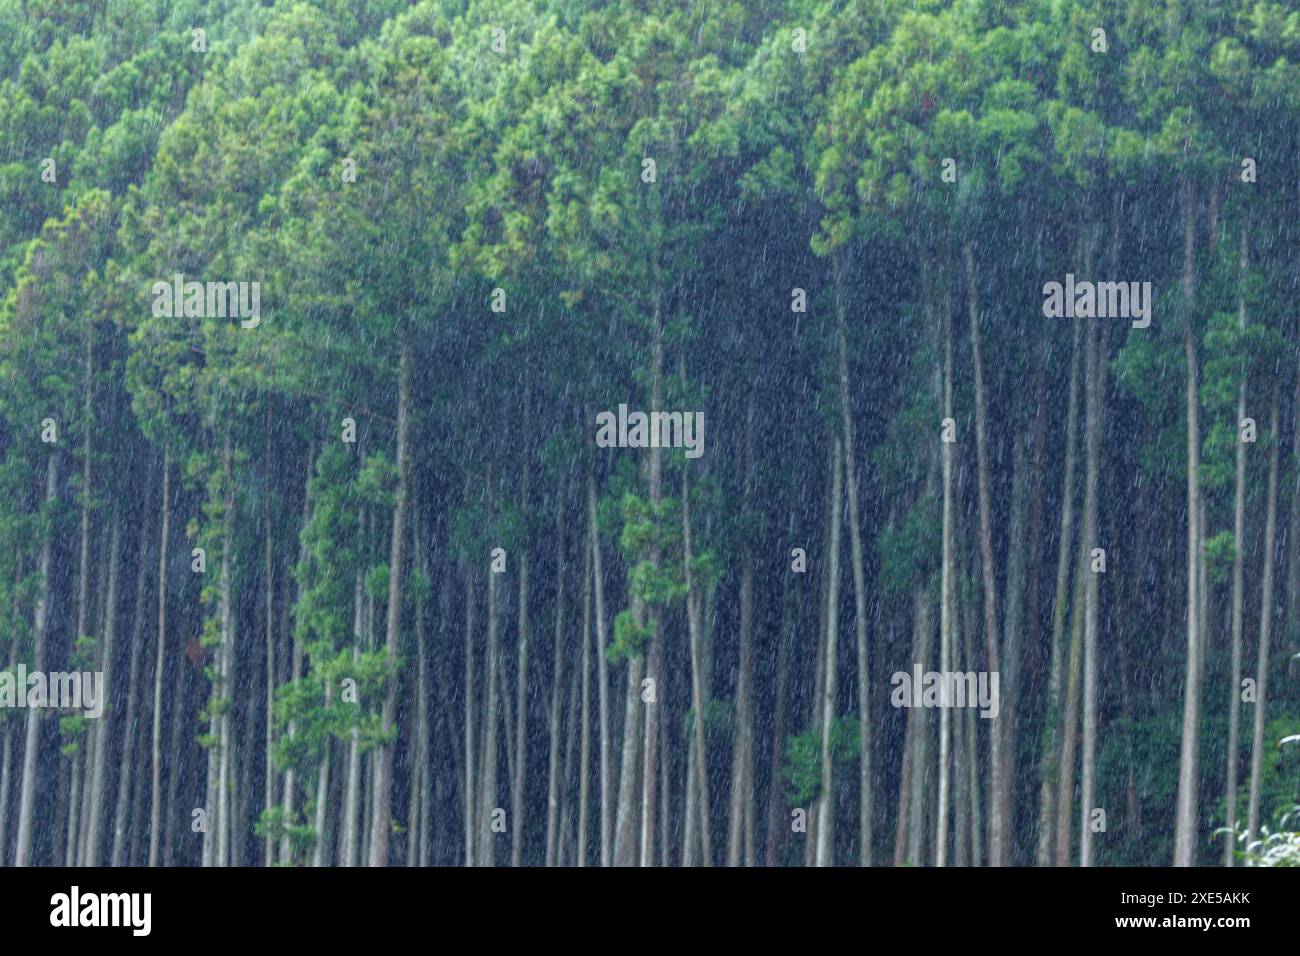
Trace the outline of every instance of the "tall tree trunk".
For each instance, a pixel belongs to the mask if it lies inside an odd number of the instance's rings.
[[[1095,802],[1096,736],[1097,720],[1097,689],[1099,572],[1093,571],[1091,555],[1093,549],[1098,547],[1098,493],[1101,417],[1101,361],[1098,356],[1098,322],[1095,317],[1088,320],[1085,360],[1085,486],[1083,543],[1080,573],[1084,575],[1084,648],[1081,794],[1080,867],[1091,867],[1093,858],[1091,815]],[[1092,278],[1095,238],[1090,235],[1086,249],[1085,271]]]
[[[152,723],[151,818],[148,865],[154,868],[158,863],[161,812],[161,730],[163,699],[162,695],[166,628],[167,566],[170,514],[169,501],[170,447],[165,447],[162,472],[161,525],[159,553],[158,604],[158,634],[156,647]]]
[[[952,668],[955,588],[954,557],[953,443],[945,440],[941,442],[943,491],[942,518],[942,547],[940,633],[940,670],[946,675]],[[950,707],[940,707],[940,722],[936,811],[935,866],[942,867],[947,864],[948,818],[951,760],[950,750],[951,718]],[[946,294],[943,306],[943,348],[944,360],[943,405],[944,420],[956,424],[952,417],[953,359],[951,316],[951,303]]]
[[[647,701],[644,717],[644,741],[642,751],[640,842],[640,866],[654,866],[654,835],[657,820],[659,703],[658,696],[662,691],[662,673],[663,641],[661,613],[657,604],[651,603],[647,609],[651,634],[650,648],[646,660],[647,675],[655,692],[653,702]],[[653,319],[654,336],[652,346],[651,375],[651,405],[652,415],[663,408],[663,366],[664,356],[662,303],[656,262]],[[662,450],[656,441],[650,449],[648,470],[651,511],[657,523],[661,501]],[[660,550],[657,542],[651,544],[649,560],[652,573],[658,571],[660,564]]]
[[[89,638],[88,622],[90,611],[91,509],[92,492],[91,437],[94,423],[93,390],[93,324],[87,322],[85,334],[82,431],[82,484],[80,490],[80,531],[77,622],[74,642]],[[71,766],[71,779],[65,847],[65,866],[75,866],[79,861],[77,839],[83,767],[88,757],[90,742],[88,733],[83,733],[70,756]]]
[[[752,754],[753,738],[752,690],[753,674],[753,646],[754,562],[751,544],[747,538],[743,545],[741,563],[738,679],[736,693],[736,723],[731,771],[730,813],[728,824],[727,866],[734,867],[742,864],[742,836],[746,817],[753,814]],[[755,400],[751,389],[746,418],[742,508],[747,522],[751,516],[754,479],[753,444]],[[690,553],[687,549],[688,628],[690,624],[691,576]],[[705,751],[701,744],[704,736],[697,726],[695,743],[702,755]],[[687,533],[687,504],[683,502],[683,532]],[[687,493],[685,472],[683,473],[683,494]],[[702,715],[697,711],[695,720],[702,723]],[[704,819],[707,820],[708,807],[703,805]]]
[[[689,495],[689,470],[683,468],[682,480],[683,563],[686,588],[687,618],[690,652],[693,729],[692,751],[694,758],[694,774],[688,774],[695,788],[693,795],[699,837],[701,865],[709,868],[712,864],[711,822],[707,747],[704,718],[704,710],[707,700],[704,685],[704,669],[699,601],[692,565],[693,553]],[[731,862],[729,846],[729,865],[737,865]],[[736,802],[733,797],[733,813]]]
[[[577,867],[587,866],[588,847],[589,798],[590,768],[590,682],[592,629],[592,550],[584,547],[583,578],[581,711],[581,741],[579,767],[579,803],[577,829]]]
[[[475,613],[474,571],[466,568],[465,577],[466,590],[465,603],[466,611],[465,644],[464,731],[465,741],[464,828],[464,865],[468,867],[476,864],[477,812],[477,795],[474,787],[476,758],[474,715],[476,701],[473,644]]]
[[[1266,710],[1266,696],[1274,598],[1275,549],[1277,507],[1277,490],[1279,474],[1279,387],[1275,383],[1270,420],[1271,443],[1264,548],[1264,563],[1261,586],[1260,630],[1257,669],[1257,687],[1252,744],[1247,843],[1253,842],[1259,833],[1263,750]]]
[[[29,708],[26,716],[24,754],[15,850],[15,867],[30,866],[32,845],[34,804],[40,724],[42,712],[39,708]],[[48,628],[51,591],[52,533],[47,532],[43,537],[39,561],[40,589],[34,613],[34,670],[44,671],[45,645]],[[52,511],[57,495],[59,456],[57,451],[51,450],[48,457],[44,508],[46,512]]]
[[[409,427],[411,396],[411,335],[408,323],[404,322],[399,363],[396,464],[398,485],[394,501],[389,566],[389,581],[386,623],[386,651],[390,660],[396,661],[400,655],[400,631],[404,566],[405,518],[409,493]],[[372,820],[369,866],[387,866],[391,830],[391,801],[393,744],[381,744],[377,749],[375,788],[376,811]],[[396,713],[397,680],[389,679],[382,714],[382,726],[386,732],[394,726]]]
[[[277,667],[277,658],[274,637],[274,567],[273,546],[274,528],[269,495],[264,502],[264,548],[265,646],[264,757],[263,768],[264,778],[263,805],[264,811],[269,813],[275,805],[276,771],[273,759],[274,745],[274,716],[273,712]],[[269,867],[275,863],[275,842],[272,834],[268,832],[263,841],[263,865]]]
[[[600,862],[602,867],[610,866],[613,849],[613,809],[611,787],[612,768],[611,763],[608,664],[605,653],[607,645],[603,568],[597,520],[594,476],[589,465],[587,480],[587,498],[589,533],[589,546],[593,564],[592,571],[594,590],[597,651],[596,658],[597,662],[600,768]]]
[[[845,477],[848,506],[851,557],[854,585],[859,724],[859,821],[860,865],[872,865],[872,821],[874,813],[872,780],[873,766],[870,726],[870,682],[865,571],[856,466],[856,444],[848,372],[845,292],[842,261],[838,256],[834,259],[838,373],[845,460]]]
[[[1070,571],[1074,555],[1073,536],[1077,432],[1081,355],[1081,326],[1075,322],[1067,409],[1066,442],[1058,542],[1057,569],[1048,683],[1048,694],[1042,733],[1040,796],[1038,815],[1038,837],[1035,859],[1038,866],[1049,866],[1053,857],[1053,836],[1056,828],[1054,794],[1059,777],[1061,739],[1066,730],[1062,725],[1062,687],[1064,636],[1069,606]]]
[[[967,238],[963,247],[965,266],[974,376],[981,566],[984,597],[984,621],[986,644],[986,669],[992,673],[1000,673],[1000,658],[991,521],[991,497],[987,440],[987,402],[984,389],[978,314],[977,280],[971,239]],[[992,866],[1004,865],[1005,827],[1006,808],[1003,787],[1002,742],[1000,733],[989,734],[989,861]]]
[[[827,592],[827,626],[825,636],[825,677],[821,701],[821,769],[816,852],[815,862],[818,867],[834,866],[834,829],[835,803],[833,789],[833,735],[837,689],[837,663],[839,559],[842,516],[842,443],[837,435],[833,444],[833,461],[831,537],[829,559],[830,569]]]
[[[1072,847],[1072,813],[1076,767],[1082,673],[1084,612],[1086,584],[1084,578],[1089,572],[1086,560],[1076,558],[1076,564],[1068,657],[1065,703],[1061,734],[1060,776],[1058,781],[1056,831],[1056,866],[1061,867],[1069,864]]]
[[[1225,835],[1223,864],[1229,867],[1233,866],[1237,820],[1237,793],[1239,752],[1244,584],[1246,443],[1240,440],[1240,434],[1236,445],[1234,501],[1234,549],[1231,615],[1231,667],[1229,693],[1229,722],[1226,767],[1225,798],[1228,831]],[[1239,328],[1244,334],[1247,322],[1245,287],[1249,265],[1248,228],[1243,222],[1240,235],[1240,264],[1241,288],[1238,299]],[[1247,410],[1247,374],[1244,370],[1238,392],[1236,428],[1240,429]]]
[[[135,595],[128,649],[129,671],[125,714],[122,724],[122,738],[113,823],[113,835],[109,857],[110,865],[116,868],[127,865],[127,853],[126,830],[129,810],[133,801],[143,802],[140,790],[135,784],[139,737],[137,730],[138,714],[137,703],[140,690],[140,673],[142,667],[146,588],[146,573],[151,529],[150,520],[151,511],[146,509],[143,518],[145,523],[141,530],[138,545]],[[0,861],[4,858],[0,847]]]
[[[1195,201],[1192,182],[1189,175],[1183,182],[1184,243],[1183,290],[1184,345],[1186,367],[1188,580],[1187,587],[1187,652],[1175,835],[1174,866],[1191,866],[1195,864],[1196,836],[1199,821],[1198,804],[1199,777],[1198,772],[1199,745],[1201,649],[1198,609],[1200,601],[1199,573],[1201,540],[1200,520],[1198,396],[1198,366],[1195,337]]]
[[[211,691],[209,736],[217,740],[216,746],[208,751],[207,795],[205,804],[209,817],[203,840],[203,866],[227,866],[228,838],[228,804],[231,743],[228,689],[230,672],[229,665],[233,652],[231,565],[233,542],[234,493],[232,469],[233,450],[230,435],[227,431],[222,454],[223,489],[222,546],[218,612],[220,623],[220,645],[216,648],[215,661],[216,674]]]
[[[0,735],[3,739],[3,753],[0,757],[0,867],[6,865],[7,856],[6,852],[11,823],[10,800],[13,772],[14,750],[14,734],[9,724],[0,725]],[[6,669],[12,673],[17,666],[19,653],[19,634],[16,628],[12,630],[9,653],[6,659]],[[15,621],[19,618],[19,597],[16,588],[11,595],[11,616]],[[17,581],[25,578],[25,562],[20,555],[16,568]]]
[[[769,813],[765,850],[765,866],[774,867],[782,860],[786,835],[789,831],[786,822],[786,802],[783,797],[781,768],[784,762],[790,645],[794,619],[794,599],[791,572],[785,575],[782,600],[782,617],[777,636],[775,687],[771,736],[771,757],[768,800]],[[787,541],[793,540],[795,514],[791,511]]]
[[[930,736],[931,732],[927,709],[914,707],[908,709],[907,719],[911,737],[907,778],[902,782],[907,786],[906,837],[905,849],[902,861],[911,866],[922,865],[925,847],[926,801]],[[918,652],[914,659],[924,672],[928,671],[933,637],[933,624],[931,600],[925,583],[915,586],[913,601],[913,644]]]
[[[498,572],[490,570],[488,593],[488,625],[485,663],[487,690],[482,749],[482,779],[481,805],[479,809],[479,833],[478,866],[495,866],[495,835],[492,830],[493,818],[497,796],[497,779],[499,756],[498,716],[500,687],[499,683],[498,632],[499,618],[496,581]]]
[[[318,868],[325,865],[327,840],[327,808],[329,801],[331,774],[331,760],[333,748],[333,737],[327,735],[323,742],[323,756],[318,772],[314,828],[315,836],[312,858],[312,866]],[[331,686],[326,682],[324,690],[324,707],[328,711],[331,705]]]
[[[637,808],[635,795],[638,791],[639,750],[642,706],[640,698],[644,656],[639,654],[628,658],[626,684],[622,755],[620,767],[617,808],[614,836],[613,865],[618,866],[630,866],[636,863]],[[636,615],[637,626],[644,626],[644,617]]]
[[[82,858],[83,865],[94,867],[100,865],[102,823],[105,806],[106,774],[106,760],[109,741],[107,724],[102,718],[93,725],[96,741],[90,786],[89,817],[87,827],[86,848]],[[116,651],[116,633],[121,537],[121,513],[115,506],[113,513],[107,586],[104,640],[101,660],[105,687],[113,686],[113,663]]]
[[[523,798],[527,757],[527,736],[528,682],[527,678],[528,658],[528,602],[529,594],[527,553],[521,549],[519,560],[519,595],[517,665],[515,724],[515,759],[513,769],[511,803],[512,845],[511,864],[515,867],[522,866],[523,836]],[[527,480],[525,480],[524,507],[527,503]],[[562,561],[557,566],[562,569]]]
[[[512,769],[511,804],[512,843],[511,864],[515,867],[522,866],[523,840],[523,805],[527,758],[529,599],[529,567],[527,549],[521,547],[519,556],[518,627],[515,724],[515,758]],[[521,508],[527,513],[530,497],[531,468],[525,465],[523,472]],[[531,406],[527,381],[524,383],[523,434],[531,434]]]
[[[556,563],[556,612],[554,633],[552,686],[549,713],[549,738],[546,845],[545,866],[557,866],[556,855],[559,819],[561,692],[562,685],[564,634],[565,621],[563,559],[562,549],[561,556]],[[555,542],[563,542],[564,510],[562,497],[557,504],[556,515]]]
[[[344,823],[341,835],[342,851],[340,855],[343,867],[355,867],[358,863],[357,849],[360,821],[361,786],[360,782],[361,766],[359,730],[353,725],[350,735],[344,807]],[[363,642],[363,615],[364,593],[363,572],[359,567],[355,575],[352,659],[355,664],[359,659],[361,646]],[[368,509],[362,516],[361,541],[365,542],[370,521]],[[472,696],[472,687],[466,692]]]
[[[1005,614],[1002,622],[1005,648],[1003,663],[1005,670],[1001,680],[1001,701],[998,719],[994,721],[989,733],[1002,736],[1002,791],[1006,800],[1008,833],[1007,842],[1003,848],[1003,864],[1015,864],[1013,851],[1015,778],[1012,771],[1016,746],[1015,720],[1020,678],[1025,620],[1023,610],[1026,568],[1025,514],[1030,483],[1028,457],[1032,434],[1013,441],[1013,469],[1011,509],[1007,550],[1007,579],[1005,591]]]

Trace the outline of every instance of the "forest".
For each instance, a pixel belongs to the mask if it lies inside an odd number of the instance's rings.
[[[1,866],[1300,866],[1300,565],[1288,548],[1300,529],[1300,10],[1273,0],[175,0],[0,0],[0,844]]]

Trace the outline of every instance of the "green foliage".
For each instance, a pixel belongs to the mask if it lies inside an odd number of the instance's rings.
[[[822,770],[822,735],[819,727],[802,734],[790,736],[787,740],[785,759],[782,772],[788,786],[788,797],[792,806],[806,806],[820,797]],[[830,741],[831,755],[837,778],[842,779],[841,769],[855,762],[859,751],[859,728],[856,717],[836,717],[831,724]]]

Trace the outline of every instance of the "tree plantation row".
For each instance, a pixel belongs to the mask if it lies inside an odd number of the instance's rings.
[[[0,862],[6,865],[292,866],[477,865],[1273,865],[1300,860],[1292,808],[1300,803],[1300,605],[1300,339],[1294,307],[1300,275],[1300,15],[1279,2],[803,0],[690,4],[650,0],[302,0],[83,4],[0,0],[0,608],[0,667],[102,692],[100,702],[0,706]]]

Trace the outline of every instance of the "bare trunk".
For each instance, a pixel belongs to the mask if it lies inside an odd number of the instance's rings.
[[[29,708],[26,716],[24,754],[15,850],[15,866],[24,867],[30,865],[33,830],[34,805],[41,712],[40,708]],[[51,595],[52,534],[48,533],[43,538],[39,560],[40,588],[34,615],[34,670],[44,671],[45,650]],[[48,458],[44,505],[46,511],[52,510],[57,494],[59,460],[57,451],[51,451]]]
[[[409,327],[404,323],[399,364],[396,465],[398,484],[394,500],[389,566],[389,583],[386,622],[386,652],[391,661],[400,657],[400,631],[404,566],[405,520],[409,490],[409,426],[411,395],[411,347]],[[391,830],[391,799],[393,744],[382,744],[376,749],[375,808],[371,830],[369,861],[370,867],[387,866]],[[382,726],[386,732],[395,725],[397,682],[395,678],[389,680],[382,712]]]
[[[833,790],[833,735],[837,686],[837,663],[839,558],[842,517],[842,446],[838,435],[833,442],[832,518],[829,561],[830,569],[827,592],[827,626],[825,636],[825,678],[821,700],[821,774],[815,863],[819,867],[834,866],[834,826],[835,806]]]
[[[964,244],[964,253],[974,378],[981,566],[984,597],[984,621],[986,648],[986,668],[991,673],[1000,673],[1000,655],[991,523],[991,495],[987,443],[987,402],[984,391],[978,311],[977,284],[972,242],[968,237]],[[1005,798],[1003,794],[1002,740],[1000,732],[989,733],[989,865],[1000,866],[1004,864],[1005,826]]]
[[[479,831],[478,866],[495,866],[495,835],[492,828],[497,792],[497,779],[499,756],[498,713],[499,707],[499,692],[498,632],[499,618],[496,581],[498,572],[490,571],[488,591],[488,626],[485,662],[487,690],[482,749],[482,787],[479,811]]]
[[[468,867],[476,864],[475,842],[477,833],[477,795],[474,787],[476,756],[474,713],[477,696],[475,690],[473,639],[475,620],[475,595],[473,570],[466,570],[466,611],[465,644],[464,733],[465,737],[464,794],[464,865]]]
[[[143,519],[145,523],[139,537],[135,595],[128,654],[130,658],[126,708],[122,725],[122,738],[113,824],[113,837],[109,857],[110,865],[118,868],[127,864],[126,832],[129,809],[134,801],[143,802],[141,793],[135,784],[139,737],[137,726],[139,712],[137,708],[144,646],[144,619],[146,591],[145,585],[150,532],[149,519],[150,511],[146,511]],[[0,792],[0,807],[5,796]],[[0,861],[4,849],[0,846]]]
[[[600,861],[602,868],[611,864],[613,846],[613,806],[611,800],[611,758],[608,667],[605,651],[607,644],[604,592],[603,569],[597,522],[594,477],[589,469],[587,487],[587,495],[590,547],[593,566],[592,571],[594,590],[597,652],[600,770]]]
[[[953,442],[944,440],[941,447],[943,490],[942,519],[942,552],[940,626],[940,671],[950,673],[953,650],[952,637],[954,621],[954,559]],[[936,806],[935,866],[941,867],[947,865],[948,831],[948,815],[950,780],[951,715],[949,707],[940,707],[939,760]],[[943,305],[944,358],[943,411],[945,421],[955,424],[952,415],[953,362],[952,351],[951,304],[946,296]]]
[[[551,697],[549,711],[549,737],[546,847],[545,866],[557,866],[556,856],[559,820],[561,698],[565,618],[564,620],[564,585],[562,569],[564,561],[562,556],[556,563],[556,609]],[[563,542],[563,502],[557,506],[555,541]]]
[[[1184,345],[1186,368],[1187,462],[1187,521],[1188,533],[1187,556],[1187,653],[1175,836],[1174,866],[1191,866],[1195,864],[1196,836],[1199,820],[1197,796],[1199,787],[1198,763],[1199,745],[1201,651],[1198,609],[1200,598],[1199,578],[1201,537],[1200,520],[1198,396],[1198,365],[1195,340],[1195,259],[1195,212],[1193,187],[1189,177],[1183,184],[1184,235],[1183,297]]]
[[[1048,695],[1042,734],[1040,796],[1038,815],[1038,839],[1034,861],[1040,866],[1049,866],[1053,857],[1053,835],[1055,831],[1055,812],[1054,795],[1060,772],[1060,742],[1063,731],[1061,714],[1064,636],[1069,606],[1070,571],[1073,557],[1073,517],[1077,447],[1077,432],[1081,355],[1081,328],[1077,322],[1074,328],[1066,429],[1066,444],[1058,544],[1058,553],[1048,685]]]
[[[581,716],[581,736],[579,770],[579,802],[577,828],[577,867],[587,866],[588,848],[589,794],[590,768],[590,683],[592,630],[592,549],[584,548],[582,638]]]
[[[1240,696],[1242,652],[1244,585],[1246,443],[1237,438],[1236,449],[1234,503],[1234,550],[1231,615],[1231,667],[1229,693],[1229,724],[1226,766],[1225,801],[1228,831],[1224,840],[1224,865],[1231,867],[1234,863],[1235,836],[1237,831],[1237,792],[1240,743]],[[1240,270],[1243,287],[1238,304],[1240,331],[1245,332],[1247,319],[1244,288],[1249,266],[1248,229],[1243,223],[1240,239]],[[1246,416],[1247,376],[1244,370],[1238,393],[1236,427],[1240,428]]]
[[[108,745],[108,724],[101,719],[94,724],[95,746],[89,792],[89,816],[87,826],[86,847],[81,861],[84,866],[99,866],[106,783],[106,760]],[[115,507],[113,514],[107,588],[102,666],[105,687],[113,686],[113,664],[116,648],[116,627],[118,607],[118,583],[121,537],[121,514]]]
[[[859,816],[860,866],[872,865],[872,821],[874,812],[872,783],[873,761],[870,728],[870,682],[865,571],[855,458],[856,446],[849,385],[847,352],[846,307],[842,261],[835,258],[835,280],[839,387],[845,459],[845,475],[850,536],[850,549],[854,584],[859,726]]]
[[[169,492],[170,448],[164,448],[161,506],[161,526],[159,552],[158,604],[158,633],[156,646],[152,724],[151,817],[150,833],[149,867],[158,865],[161,800],[161,746],[162,696],[166,626],[167,567],[169,528]]]
[[[1090,573],[1085,561],[1077,560],[1074,582],[1074,591],[1068,657],[1068,671],[1064,713],[1061,732],[1060,776],[1058,780],[1055,859],[1057,867],[1069,865],[1072,848],[1072,812],[1076,766],[1082,672],[1085,575]]]
[[[1264,563],[1261,588],[1260,630],[1257,669],[1257,693],[1252,742],[1247,843],[1253,842],[1259,833],[1260,821],[1261,783],[1266,707],[1266,696],[1274,598],[1275,548],[1277,508],[1277,490],[1279,474],[1279,444],[1277,440],[1279,421],[1279,392],[1275,384],[1272,406],[1270,430],[1273,439],[1270,456],[1264,550]]]
[[[752,692],[753,670],[752,658],[754,587],[754,557],[747,539],[743,547],[740,590],[739,655],[736,697],[736,723],[731,771],[730,813],[728,823],[727,866],[734,867],[742,864],[742,837],[746,818],[753,813],[752,757],[753,735]],[[742,509],[747,517],[750,513],[754,485],[753,432],[755,401],[751,391],[746,420]],[[692,593],[689,545],[685,551],[688,610],[688,628],[690,624]],[[696,726],[696,745],[701,755],[705,753],[702,730]],[[702,805],[704,830],[708,830],[708,803],[706,794]],[[683,502],[684,534],[688,533],[687,503]],[[693,676],[693,701],[696,708],[702,706],[702,693],[699,702],[694,702],[694,680]],[[702,715],[697,708],[696,725],[702,724]],[[688,494],[684,473],[683,494]]]
[[[693,556],[689,500],[689,472],[684,468],[682,482],[683,559],[686,590],[688,629],[690,647],[693,738],[691,753],[694,760],[694,772],[688,775],[694,785],[693,797],[699,836],[701,865],[708,867],[712,865],[712,852],[708,761],[704,719],[706,696],[704,686],[704,669],[699,601],[692,568]],[[733,813],[736,802],[733,797]]]
[[[263,803],[264,811],[268,812],[274,807],[277,775],[273,759],[274,741],[274,718],[273,709],[277,667],[277,658],[274,637],[274,561],[272,544],[274,532],[269,495],[264,506],[264,535],[265,660],[264,739],[264,778]],[[263,841],[263,866],[272,866],[275,861],[275,843],[272,835],[268,832]]]

